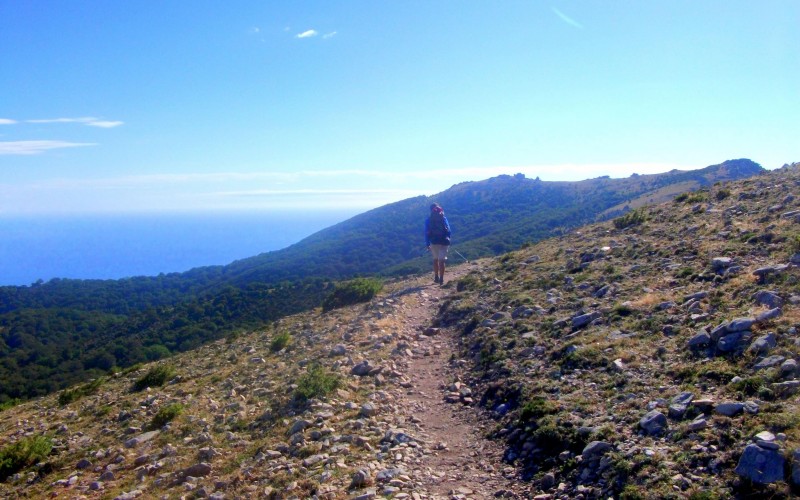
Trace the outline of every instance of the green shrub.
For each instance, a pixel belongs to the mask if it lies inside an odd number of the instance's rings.
[[[315,364],[310,366],[305,374],[303,374],[297,382],[297,387],[294,393],[295,400],[303,402],[313,398],[323,398],[340,386],[341,381],[338,375],[330,372],[320,365]]]
[[[273,352],[277,352],[287,347],[291,340],[291,335],[287,332],[281,332],[276,335],[272,340],[270,344],[270,350]]]
[[[613,220],[614,227],[618,229],[622,229],[630,227],[641,224],[647,220],[647,218],[643,210],[639,209],[634,210],[630,211],[624,215]]]
[[[610,364],[599,348],[592,346],[587,347],[583,347],[573,350],[564,356],[560,364],[563,369],[585,369],[606,367]]]
[[[5,411],[3,410],[9,409],[21,403],[21,399],[15,398],[0,403],[0,412]]]
[[[105,382],[105,378],[97,378],[81,386],[71,389],[67,389],[60,393],[58,397],[58,404],[64,406],[87,395],[96,393],[100,386]]]
[[[153,417],[150,423],[150,429],[159,429],[169,422],[173,420],[183,412],[184,406],[179,403],[174,403],[161,408]]]
[[[52,440],[44,436],[36,436],[32,437],[24,438],[17,442],[9,445],[0,450],[0,482],[19,471],[25,468],[35,464],[47,457],[50,453],[52,449]]]
[[[575,427],[568,427],[557,421],[554,420],[545,422],[532,433],[531,437],[541,452],[547,456],[556,456],[562,452],[568,450],[579,452],[584,448],[588,441],[586,437],[580,435]]]
[[[471,274],[462,278],[457,282],[456,289],[458,292],[479,290],[482,286],[481,278],[476,274]]]
[[[382,285],[381,281],[371,278],[359,278],[342,283],[338,283],[334,286],[334,290],[324,300],[322,304],[323,312],[346,306],[369,301],[382,289]]]
[[[527,400],[521,409],[520,416],[520,421],[523,423],[540,418],[546,415],[555,413],[559,410],[557,404],[541,396],[536,396]]]
[[[58,404],[61,406],[65,406],[76,400],[80,397],[79,393],[75,390],[66,389],[60,393],[58,397]]]
[[[765,388],[767,383],[766,379],[760,376],[751,376],[730,384],[729,387],[735,392],[741,393],[746,396],[751,396],[760,393]]]
[[[701,203],[707,200],[707,195],[703,192],[694,192],[689,194],[685,201],[688,203]]]
[[[175,377],[176,373],[174,366],[166,364],[162,364],[151,369],[134,383],[133,387],[133,391],[140,391],[150,387],[158,387]]]
[[[645,494],[641,490],[642,488],[636,485],[626,485],[620,494],[620,500],[643,500],[646,498]]]

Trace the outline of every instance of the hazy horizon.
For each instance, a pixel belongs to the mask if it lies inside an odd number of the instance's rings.
[[[19,286],[29,285],[39,280],[46,282],[54,278],[71,279],[113,279],[183,272],[196,267],[223,265],[266,252],[283,249],[318,231],[350,218],[354,214],[347,211],[299,212],[257,212],[248,213],[98,214],[0,217],[0,286],[10,285]]]

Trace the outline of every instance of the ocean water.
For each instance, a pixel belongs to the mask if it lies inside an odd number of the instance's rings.
[[[54,278],[107,279],[185,271],[195,267],[227,264],[235,260],[287,247],[316,232],[354,216],[354,212],[329,211],[321,212],[196,213],[186,214],[109,215],[41,217],[0,217],[0,285],[28,285],[39,280],[47,281]]]

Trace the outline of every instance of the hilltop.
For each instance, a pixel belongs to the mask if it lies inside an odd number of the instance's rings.
[[[178,497],[367,498],[704,498],[789,497],[800,482],[800,421],[797,397],[800,354],[800,165],[795,164],[746,180],[712,185],[506,253],[451,268],[445,287],[434,286],[429,276],[387,279],[382,293],[368,303],[321,312],[318,308],[244,331],[154,365],[145,365],[0,411],[0,453],[19,465],[0,486],[1,496],[81,495],[90,498]],[[36,447],[26,455],[20,443],[53,449],[37,460]]]

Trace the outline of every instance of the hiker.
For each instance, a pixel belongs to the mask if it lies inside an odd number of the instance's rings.
[[[442,284],[444,283],[445,264],[450,243],[451,232],[449,224],[442,208],[438,203],[433,203],[430,208],[431,213],[425,222],[425,232],[426,246],[427,250],[431,252],[433,258],[434,278],[435,283]]]

